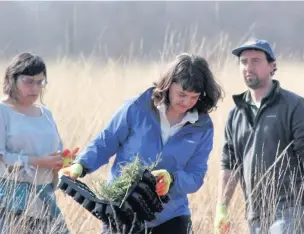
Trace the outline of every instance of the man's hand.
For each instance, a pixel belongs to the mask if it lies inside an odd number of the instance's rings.
[[[214,224],[214,233],[217,234],[225,234],[229,232],[230,230],[230,224],[228,215],[227,206],[223,204],[217,204],[216,208],[216,212]]]
[[[59,178],[61,175],[65,175],[73,179],[77,179],[82,173],[83,172],[83,168],[81,164],[74,164],[68,167],[63,168],[58,172]]]
[[[171,175],[168,171],[164,170],[156,170],[151,172],[156,178],[157,182],[156,189],[156,191],[159,196],[163,196],[167,194],[168,193],[172,183],[173,183],[173,179]]]

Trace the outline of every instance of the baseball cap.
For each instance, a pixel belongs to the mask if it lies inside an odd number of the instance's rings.
[[[263,51],[270,56],[270,58],[274,60],[275,61],[276,59],[272,49],[268,42],[266,40],[262,40],[254,38],[252,39],[251,39],[246,42],[239,47],[232,50],[232,54],[233,54],[239,57],[241,53],[245,50],[250,49],[255,49]]]

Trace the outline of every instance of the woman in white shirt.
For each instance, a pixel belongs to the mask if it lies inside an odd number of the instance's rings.
[[[48,233],[52,232],[48,228],[54,228],[55,220],[59,229],[54,233],[69,233],[66,227],[64,220],[60,211],[56,204],[56,200],[52,183],[57,171],[61,168],[62,164],[61,152],[62,150],[62,142],[55,122],[50,111],[42,105],[35,104],[39,97],[42,102],[42,97],[43,91],[47,83],[47,74],[45,64],[41,57],[28,53],[21,53],[14,58],[6,69],[3,87],[4,98],[0,102],[0,229],[0,233]],[[22,225],[22,231],[17,228]]]

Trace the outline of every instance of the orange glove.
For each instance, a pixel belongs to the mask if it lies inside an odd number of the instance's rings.
[[[65,168],[72,165],[72,162],[75,160],[77,152],[79,151],[79,147],[75,148],[71,153],[69,149],[65,149],[62,153],[63,163],[63,168]]]
[[[168,171],[164,170],[156,170],[151,172],[156,178],[157,182],[156,187],[156,192],[159,196],[163,196],[167,194],[168,193],[171,186],[173,182],[173,179],[171,175]]]

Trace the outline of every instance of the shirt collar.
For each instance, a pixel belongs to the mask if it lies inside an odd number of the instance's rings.
[[[186,115],[185,115],[183,119],[180,123],[184,123],[188,122],[192,123],[192,124],[196,122],[199,118],[197,110],[193,110],[192,112],[188,111]],[[157,105],[157,108],[163,116],[166,116],[166,110],[167,108],[165,104],[163,103],[159,105]]]

